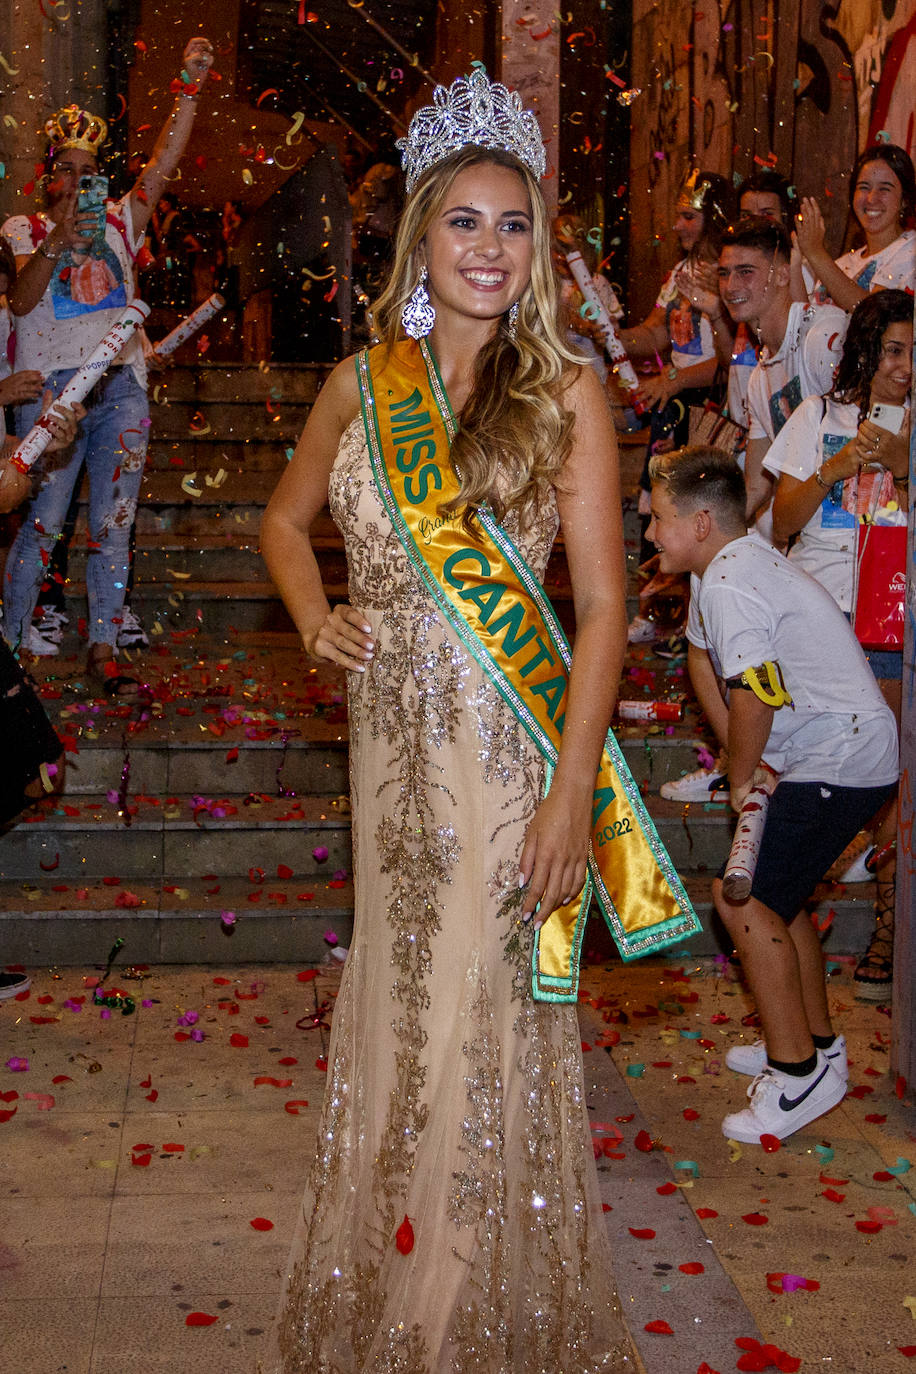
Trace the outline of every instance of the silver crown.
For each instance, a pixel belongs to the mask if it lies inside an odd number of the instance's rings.
[[[518,92],[510,92],[506,86],[490,81],[482,68],[476,68],[469,77],[458,77],[450,87],[437,86],[434,91],[434,103],[417,111],[411,120],[406,138],[398,140],[397,146],[402,150],[402,164],[406,174],[406,189],[409,194],[424,171],[467,145],[504,149],[514,155],[540,180],[546,169],[546,154],[539,126],[532,112],[524,109]]]

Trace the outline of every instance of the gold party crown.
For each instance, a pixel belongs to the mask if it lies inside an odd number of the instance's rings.
[[[710,189],[710,182],[705,179],[698,181],[699,171],[695,168],[685,179],[678,196],[679,202],[686,202],[691,208],[702,212],[705,208],[705,198]]]
[[[66,148],[76,148],[87,152],[96,157],[107,139],[108,125],[104,119],[73,104],[56,112],[45,124],[45,130],[50,142],[50,151],[53,155]]]

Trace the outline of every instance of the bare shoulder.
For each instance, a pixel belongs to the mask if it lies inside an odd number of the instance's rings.
[[[360,395],[356,363],[356,355],[351,355],[337,364],[324,384],[319,395],[318,403],[327,414],[329,419],[333,416],[340,433],[344,432],[348,426],[360,413]]]

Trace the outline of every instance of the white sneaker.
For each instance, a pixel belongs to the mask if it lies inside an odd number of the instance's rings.
[[[816,1068],[806,1077],[798,1078],[767,1067],[754,1079],[748,1089],[749,1107],[724,1118],[721,1129],[726,1138],[745,1143],[758,1144],[762,1135],[772,1135],[781,1141],[829,1111],[844,1099],[847,1085],[827,1060],[822,1051],[818,1050]]]
[[[34,623],[43,637],[59,643],[69,622],[69,618],[66,613],[55,608],[43,609],[40,616]]]
[[[767,1066],[767,1057],[764,1039],[759,1039],[752,1043],[734,1045],[727,1052],[725,1060],[727,1067],[739,1073],[754,1077],[763,1071]],[[844,1082],[848,1082],[849,1071],[846,1041],[844,1035],[837,1035],[832,1046],[823,1052],[826,1059]]]
[[[60,651],[60,644],[45,634],[32,622],[26,635],[24,647],[30,653],[36,656],[57,656]]]
[[[838,879],[841,884],[856,884],[875,881],[875,874],[866,867],[866,863],[875,853],[875,845],[868,845],[864,849]]]
[[[116,641],[118,649],[149,648],[149,640],[137,616],[129,607],[125,606],[122,613],[122,618]]]
[[[627,639],[629,644],[647,643],[652,642],[662,637],[656,623],[638,615],[628,624]]]
[[[729,796],[728,776],[716,770],[701,767],[675,780],[664,783],[660,788],[660,795],[663,799],[686,802],[727,801]]]

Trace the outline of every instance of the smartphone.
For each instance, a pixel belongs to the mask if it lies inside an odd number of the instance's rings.
[[[106,221],[106,212],[109,181],[106,176],[95,174],[85,174],[79,178],[77,204],[78,213],[94,213],[96,217],[96,226],[93,237],[104,237]]]
[[[872,405],[868,415],[869,422],[893,434],[898,434],[903,426],[906,412],[904,407],[877,402]]]

